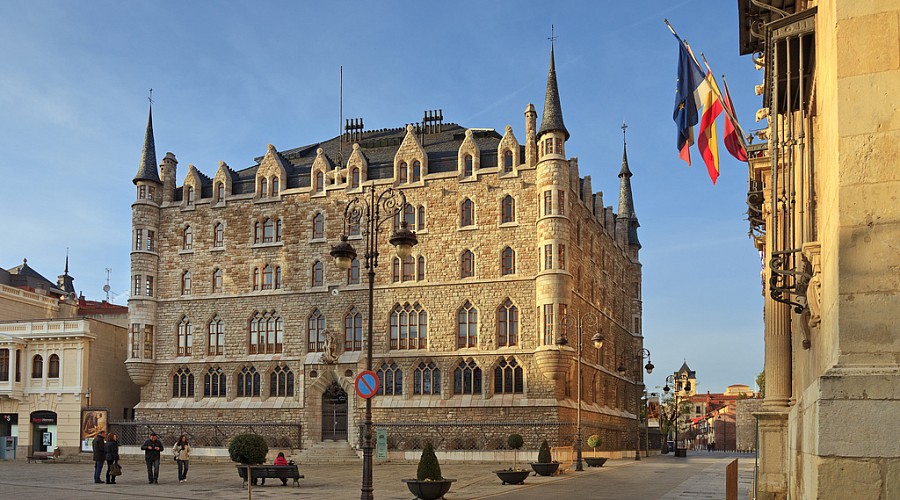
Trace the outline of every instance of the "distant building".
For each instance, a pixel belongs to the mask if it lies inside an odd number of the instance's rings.
[[[443,123],[436,112],[414,126],[368,131],[348,125],[345,135],[280,152],[272,144],[253,166],[235,171],[223,162],[212,177],[189,165],[181,186],[177,186],[176,157],[168,152],[157,167],[152,121],[148,125],[136,185],[133,215],[129,374],[142,388],[137,420],[161,422],[267,424],[261,431],[282,447],[305,448],[321,441],[344,441],[356,446],[363,406],[353,390],[354,379],[365,366],[367,285],[362,230],[343,224],[346,202],[375,189],[402,189],[408,203],[392,223],[395,229],[403,219],[419,236],[410,257],[398,259],[387,242],[392,222],[382,234],[374,296],[374,367],[382,386],[373,404],[375,422],[388,427],[390,449],[420,449],[426,432],[445,424],[484,425],[484,432],[447,433],[434,443],[446,449],[482,449],[500,446],[512,430],[494,423],[528,422],[527,446],[538,446],[537,434],[571,445],[578,381],[572,349],[556,347],[563,336],[575,347],[578,332],[564,327],[566,318],[581,312],[597,314],[606,344],[598,352],[589,341],[596,328],[583,335],[582,396],[585,434],[602,433],[606,449],[633,449],[642,379],[640,366],[617,375],[616,353],[638,353],[643,346],[641,326],[641,265],[629,166],[624,151],[621,166],[607,171],[620,179],[618,211],[607,205],[565,150],[569,132],[564,125],[552,53],[542,122],[532,104],[525,109],[522,143],[507,125],[503,132]],[[328,251],[346,231],[359,254],[348,273],[335,268]],[[211,434],[203,443],[219,447],[224,443]],[[276,426],[291,429],[278,437]]]
[[[76,297],[68,267],[55,284],[23,262],[20,266],[0,271],[0,457],[23,459],[35,452],[58,452],[62,460],[79,453],[84,438],[90,439],[110,417],[121,418],[128,416],[138,400],[138,390],[128,377],[125,369],[127,308],[103,302],[95,302]]]

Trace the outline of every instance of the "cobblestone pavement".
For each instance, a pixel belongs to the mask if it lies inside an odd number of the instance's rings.
[[[739,499],[748,499],[754,456],[745,454],[697,453],[685,459],[666,455],[640,460],[609,460],[603,468],[585,468],[584,472],[569,472],[553,477],[529,476],[524,485],[502,485],[491,470],[505,468],[510,464],[442,464],[443,476],[457,479],[446,500],[501,498],[522,500],[557,498],[575,494],[582,498],[605,499],[639,497],[643,499],[724,499],[725,465],[735,458],[739,459],[740,481]],[[27,464],[20,462],[0,462],[0,497],[7,499],[33,498],[75,500],[99,500],[119,498],[235,499],[248,498],[248,491],[244,489],[233,465],[217,464],[193,464],[187,482],[178,484],[175,464],[162,462],[159,485],[147,484],[144,463],[135,461],[123,464],[124,473],[116,485],[94,484],[92,480],[93,464]],[[344,465],[299,465],[305,479],[300,479],[300,487],[282,486],[278,480],[269,480],[265,486],[253,487],[253,499],[291,498],[324,500],[360,498],[361,462]],[[401,479],[415,476],[416,464],[376,464],[374,468],[375,498],[379,500],[409,500],[411,496]]]

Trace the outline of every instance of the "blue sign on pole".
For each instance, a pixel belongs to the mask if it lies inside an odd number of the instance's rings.
[[[380,380],[374,372],[369,370],[365,370],[360,372],[355,381],[355,389],[358,396],[365,399],[371,398],[373,396],[377,393],[380,387]]]

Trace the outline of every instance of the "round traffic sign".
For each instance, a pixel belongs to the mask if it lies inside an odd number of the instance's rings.
[[[358,396],[365,399],[371,398],[373,396],[377,393],[380,387],[380,381],[375,372],[368,370],[364,370],[358,374],[355,380],[355,389]]]

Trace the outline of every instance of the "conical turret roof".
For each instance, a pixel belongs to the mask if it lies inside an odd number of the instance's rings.
[[[637,229],[639,225],[637,218],[635,214],[632,189],[630,179],[633,176],[628,164],[627,153],[627,143],[624,136],[624,131],[627,126],[623,122],[623,153],[622,166],[619,174],[620,182],[619,207],[617,217],[628,225],[627,231],[628,243],[641,248],[637,233]]]
[[[551,45],[551,52],[550,63],[544,107],[541,123],[541,126],[537,135],[538,138],[546,132],[555,131],[561,131],[565,133],[566,141],[571,136],[564,125],[556,76],[554,50]]]
[[[152,106],[148,116],[148,122],[139,167],[136,175],[133,181],[136,185],[138,181],[149,181],[161,183],[158,173],[154,138],[152,123]]]

